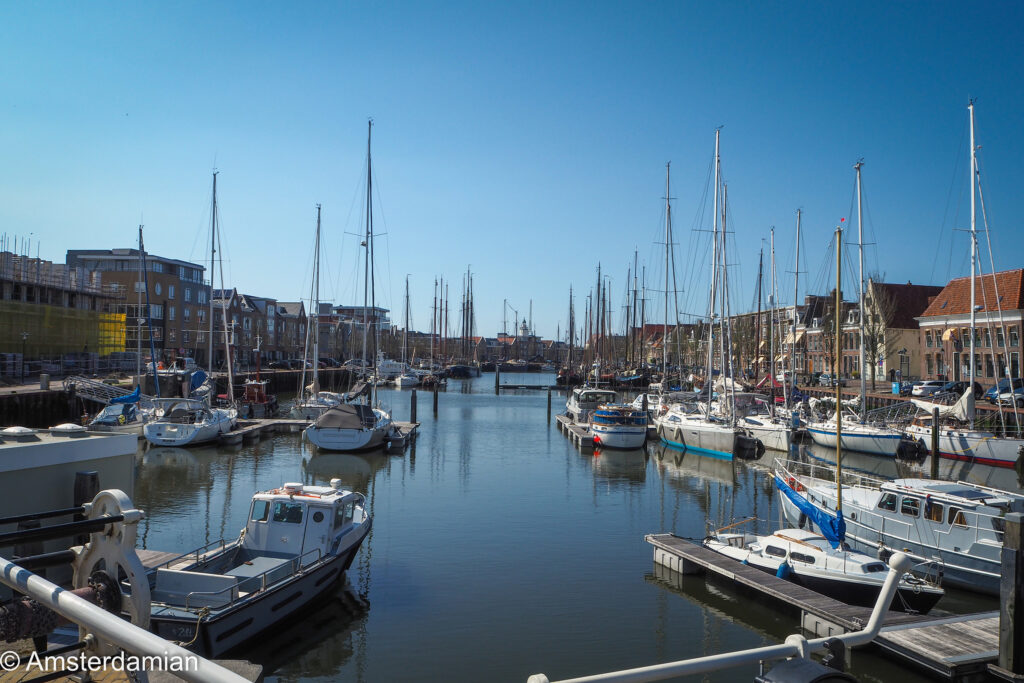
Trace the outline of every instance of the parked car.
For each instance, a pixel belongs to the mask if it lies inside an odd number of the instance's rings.
[[[283,360],[273,360],[275,361],[270,361],[267,365],[268,368],[273,369],[289,369],[290,367],[288,362]]]
[[[967,381],[951,381],[945,383],[939,391],[934,394],[935,398],[960,397],[965,393],[969,385]],[[976,400],[981,398],[984,393],[982,386],[978,382],[974,382],[974,396]]]
[[[1020,408],[1024,407],[1024,380],[1018,378],[1007,384],[999,394],[996,400],[997,404],[1003,406],[1014,406]]]
[[[902,396],[910,396],[913,388],[918,382],[905,381],[900,382],[899,395]]]
[[[947,383],[945,380],[925,380],[916,384],[912,389],[911,394],[918,397],[925,397],[932,396],[941,391]]]
[[[995,404],[998,398],[1001,394],[1011,391],[1011,380],[1006,378],[998,380],[997,384],[987,390],[984,395],[984,399],[990,403]],[[1017,378],[1012,380],[1014,387],[1020,384],[1024,384],[1024,379]]]
[[[340,367],[340,363],[332,358],[324,357],[319,358],[320,367],[328,367],[335,368]]]
[[[829,386],[834,387],[836,386],[845,387],[847,382],[841,377],[834,378],[828,373],[823,373],[819,376],[818,381],[819,385],[824,386]]]

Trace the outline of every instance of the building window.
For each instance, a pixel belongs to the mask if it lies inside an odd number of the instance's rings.
[[[985,377],[994,377],[994,371],[993,358],[991,354],[985,354]]]
[[[188,307],[183,307],[183,319],[185,322],[189,322],[191,317],[191,309]]]
[[[1018,347],[1018,329],[1016,325],[1014,325],[1009,327],[1009,345],[1012,347]]]
[[[168,320],[172,321],[175,320],[175,310],[176,310],[174,306],[169,306],[168,309]]]
[[[160,283],[156,282],[154,285],[154,291],[157,296],[161,295],[162,291],[162,287]]]
[[[174,299],[175,297],[175,286],[172,284],[168,286],[168,298],[170,299]]]
[[[1010,352],[1010,372],[1011,376],[1015,378],[1020,376],[1019,356],[1017,352]]]
[[[162,319],[163,315],[163,305],[155,304],[150,306],[151,315],[153,318],[157,318]]]
[[[183,266],[179,266],[179,278],[184,280],[185,278],[186,280],[186,268]]]
[[[168,338],[168,342],[172,342],[172,343],[176,341],[176,330],[172,328],[170,329],[169,329],[167,334]]]
[[[933,357],[929,354],[925,356],[926,364],[926,375],[931,376],[933,375]]]
[[[991,342],[991,332],[989,328],[985,328],[984,333],[984,346],[990,349],[992,345]]]
[[[191,302],[191,288],[186,287],[183,294],[185,303],[186,302]]]
[[[185,329],[182,333],[182,341],[186,344],[190,342],[190,332],[186,330]]]
[[[1003,328],[1000,326],[996,331],[997,343],[998,347],[1002,348],[1005,347],[1005,340]]]
[[[156,261],[152,261],[152,272],[159,273],[164,272],[162,263]]]
[[[926,332],[925,334],[926,346],[928,348],[932,348],[933,346],[933,342],[932,333],[930,332]]]

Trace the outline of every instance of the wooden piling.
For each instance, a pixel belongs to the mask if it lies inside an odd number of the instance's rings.
[[[436,382],[433,388],[433,413],[436,418],[438,411],[438,388]]]
[[[551,419],[552,397],[552,392],[550,386],[547,390],[547,420],[550,424]]]
[[[939,446],[939,412],[938,408],[934,408],[932,412],[931,454],[931,479],[938,479],[939,471],[939,461],[940,457]]]
[[[495,371],[495,392],[497,396],[500,391],[500,362],[496,364]]]
[[[1024,532],[1024,513],[1008,513],[1005,517],[1005,528],[1002,552],[1000,598],[999,646],[998,668],[1017,676],[1024,674],[1024,624],[1018,623],[1024,615]]]
[[[411,389],[410,410],[410,422],[417,423],[417,392],[415,388]]]

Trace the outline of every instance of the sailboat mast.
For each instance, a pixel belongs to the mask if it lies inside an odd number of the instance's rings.
[[[754,381],[756,385],[759,375],[760,363],[759,359],[761,349],[760,344],[760,340],[762,309],[762,292],[763,270],[763,240],[762,247],[759,254],[759,263],[757,283],[757,316],[755,320],[755,349],[754,372]]]
[[[768,385],[773,391],[772,396],[774,397],[775,376],[775,308],[774,285],[775,274],[774,253],[774,226],[770,230],[770,283],[768,299],[769,307],[769,380]],[[773,399],[770,406],[770,412],[774,415],[774,398]]]
[[[832,376],[834,380],[837,378],[840,365],[841,335],[841,306],[842,302],[841,287],[841,262],[842,232],[840,228],[836,228],[836,272],[834,330],[834,366],[832,370]],[[841,464],[842,420],[842,412],[841,389],[840,383],[835,381],[836,423],[836,493],[837,497],[836,510],[841,513],[842,509],[842,489],[841,482],[842,468]]]
[[[796,389],[796,377],[797,373],[796,362],[797,335],[798,307],[799,262],[800,244],[801,210],[797,209],[797,219],[795,259],[796,263],[794,275],[794,310],[792,330],[793,334],[793,340],[790,351],[791,355],[790,370],[791,368],[791,395]]]
[[[213,354],[214,342],[214,324],[213,293],[215,270],[215,254],[216,250],[215,233],[216,215],[217,211],[216,198],[217,171],[213,171],[213,178],[212,204],[211,219],[211,240],[210,263],[210,289],[208,305],[209,309],[209,319],[208,358],[209,370],[213,372],[214,358]]]
[[[975,358],[976,302],[976,264],[977,244],[976,221],[976,196],[977,166],[974,121],[974,108],[972,99],[968,105],[970,120],[970,208],[971,213],[970,224],[970,262],[971,266],[970,285],[970,328],[969,357],[969,387],[968,391],[973,392],[976,365]],[[972,430],[974,425],[974,415],[972,410],[970,421]]]
[[[663,349],[662,368],[662,394],[665,394],[668,383],[668,336],[667,332],[668,324],[668,302],[669,280],[669,255],[671,232],[670,180],[670,162],[666,162],[666,185],[665,252],[664,279],[664,301],[662,345]]]
[[[866,420],[866,354],[864,340],[864,286],[863,221],[861,175],[862,160],[855,163],[858,205],[858,240],[859,276],[858,298],[859,318],[859,334],[860,396],[860,404],[861,424]]]
[[[142,256],[142,233],[143,227],[140,223],[139,230],[139,273],[137,281],[136,289],[138,293],[137,298],[137,356],[136,381],[141,385],[141,373],[142,325],[143,321],[142,312],[142,303],[143,289],[142,285],[143,277],[143,267],[145,262]],[[153,359],[154,364],[156,359]]]
[[[312,316],[307,316],[307,329],[313,336],[312,368],[313,372],[313,396],[316,397],[319,393],[320,388],[318,378],[319,352],[319,281],[320,259],[321,213],[321,205],[317,203],[317,220],[315,242],[314,267],[314,292]],[[311,331],[309,328],[309,321],[311,317],[315,322]]]
[[[713,238],[710,299],[708,333],[708,350],[707,377],[705,383],[707,393],[708,415],[710,413],[712,394],[713,374],[714,336],[714,324],[717,288],[718,238],[720,167],[720,131],[716,129],[714,161],[715,166],[714,183]]]
[[[403,372],[406,371],[404,367],[407,361],[407,348],[408,338],[409,316],[409,277],[408,274],[406,278],[404,319],[403,339],[402,358],[403,368]]]

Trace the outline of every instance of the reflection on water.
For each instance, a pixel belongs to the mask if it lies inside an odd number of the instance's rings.
[[[651,664],[772,642],[797,630],[795,621],[743,604],[725,587],[706,586],[702,579],[673,583],[651,575],[651,549],[643,534],[665,531],[700,539],[711,529],[751,515],[758,518],[757,531],[767,531],[780,516],[768,458],[750,465],[681,451],[653,442],[638,450],[579,454],[548,417],[546,390],[494,390],[494,374],[468,380],[451,380],[433,413],[431,391],[416,392],[420,438],[403,453],[328,454],[304,444],[299,433],[283,434],[234,448],[140,449],[135,503],[147,513],[139,529],[140,546],[160,550],[185,551],[222,537],[235,538],[245,522],[252,493],[292,481],[324,485],[334,478],[365,494],[374,524],[347,576],[347,588],[322,599],[296,622],[282,626],[242,656],[264,663],[268,677],[284,680],[523,680],[540,670],[555,679]],[[413,392],[382,389],[378,396],[396,420],[409,420]],[[866,456],[847,463],[882,476],[893,476],[900,463]],[[1001,482],[1012,470],[991,473],[943,462],[944,472]],[[552,374],[501,375],[502,384],[546,385],[555,382]],[[707,676],[710,681],[751,680],[735,671]],[[563,410],[565,393],[552,393],[552,414]],[[827,459],[829,454],[797,450],[797,456]]]

